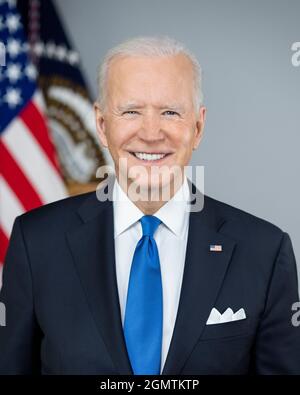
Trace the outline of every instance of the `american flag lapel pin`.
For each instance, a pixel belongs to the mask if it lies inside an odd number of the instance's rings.
[[[222,252],[222,245],[210,245],[210,251],[215,252]]]

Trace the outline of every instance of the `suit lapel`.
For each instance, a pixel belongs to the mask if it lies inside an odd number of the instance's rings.
[[[184,272],[178,311],[172,338],[169,350],[162,374],[164,375],[179,374],[197,342],[200,338],[211,310],[213,307],[231,259],[235,242],[226,236],[222,235],[219,231],[225,221],[214,213],[213,207],[207,207],[205,198],[204,209],[200,212],[190,212],[189,231]],[[222,252],[211,252],[209,248],[211,244],[218,245],[222,245]]]
[[[85,292],[89,306],[98,329],[117,372],[121,374],[132,374],[131,366],[129,361],[124,338],[121,319],[115,267],[114,233],[113,224],[113,204],[109,201],[100,203],[96,198],[96,194],[92,194],[80,208],[79,213],[84,223],[67,234],[68,243],[72,253],[73,259]]]

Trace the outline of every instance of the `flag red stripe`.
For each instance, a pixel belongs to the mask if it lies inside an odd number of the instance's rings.
[[[39,196],[26,177],[4,144],[0,140],[0,171],[7,183],[14,192],[26,211],[34,208],[39,206],[43,204]]]
[[[39,144],[56,170],[61,175],[56,157],[55,150],[54,146],[50,139],[48,129],[45,120],[39,110],[31,100],[22,111],[20,114],[20,117]]]
[[[4,263],[4,260],[6,253],[9,241],[6,235],[3,231],[1,227],[0,228],[0,262],[3,263]]]

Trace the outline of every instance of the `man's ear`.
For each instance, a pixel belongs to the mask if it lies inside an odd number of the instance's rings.
[[[198,147],[202,139],[203,135],[206,117],[206,107],[202,106],[199,109],[196,120],[195,137],[195,139],[193,148],[195,151]]]
[[[100,142],[101,143],[103,147],[107,148],[108,146],[106,135],[106,130],[105,126],[104,113],[100,106],[98,102],[95,102],[94,104],[94,108],[96,124],[97,131]]]

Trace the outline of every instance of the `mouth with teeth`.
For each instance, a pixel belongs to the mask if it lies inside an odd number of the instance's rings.
[[[130,154],[141,161],[145,162],[146,163],[158,163],[160,162],[170,155],[172,154],[170,153],[153,153],[135,152],[130,152]]]

